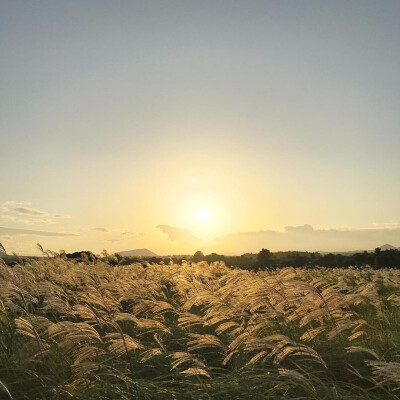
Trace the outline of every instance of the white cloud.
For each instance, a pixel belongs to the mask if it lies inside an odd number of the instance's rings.
[[[33,216],[45,216],[50,215],[46,212],[42,211],[32,208],[24,207],[15,207],[10,210],[17,212],[16,213],[32,215]]]
[[[25,235],[46,236],[62,237],[66,236],[78,236],[78,235],[70,233],[54,232],[35,230],[21,229],[12,228],[0,227],[0,235],[16,236],[17,235]]]
[[[27,202],[7,201],[0,206],[0,221],[5,222],[11,222],[28,225],[33,225],[54,224],[58,222],[63,219],[70,218],[70,216],[62,214],[51,214],[51,213],[30,207],[31,203]]]
[[[8,212],[12,210],[13,208],[18,207],[22,207],[29,206],[32,204],[29,202],[24,202],[10,201],[6,201],[1,207],[0,205],[0,210],[4,212]]]
[[[198,242],[199,239],[193,235],[190,231],[172,226],[166,225],[160,225],[156,227],[160,229],[161,229],[163,233],[167,235],[168,239],[168,240],[182,244],[192,244]]]

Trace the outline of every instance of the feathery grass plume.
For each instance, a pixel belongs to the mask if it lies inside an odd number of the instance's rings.
[[[191,392],[195,398],[298,398],[375,400],[398,400],[398,334],[400,322],[400,270],[301,268],[283,268],[279,270],[254,272],[228,268],[222,263],[150,265],[145,268],[140,264],[111,266],[107,260],[98,260],[90,265],[47,252],[47,258],[19,260],[13,267],[0,263],[0,372],[2,382],[15,399],[34,398],[75,398],[81,400],[92,398],[178,398],[182,392]],[[347,370],[359,371],[348,375]]]
[[[325,362],[319,354],[315,350],[310,347],[303,345],[293,345],[295,346],[288,345],[279,350],[276,355],[274,360],[274,364],[278,365],[282,362],[284,358],[288,357],[289,355],[294,356],[306,356],[316,361],[322,365],[326,368],[328,368]]]
[[[135,350],[143,348],[139,341],[126,334],[123,334],[122,337],[117,333],[109,333],[104,336],[109,343],[108,350],[118,355],[122,354],[127,353],[131,350]]]
[[[197,349],[208,348],[216,348],[220,349],[224,352],[225,352],[227,348],[217,336],[208,334],[189,334],[190,339],[188,342],[188,347],[189,351],[192,351]]]
[[[152,332],[151,333],[159,331],[163,332],[165,334],[171,334],[171,330],[168,328],[162,323],[156,320],[150,319],[146,319],[142,318],[137,320],[137,327],[142,330],[146,331],[148,333]]]
[[[181,327],[186,328],[198,325],[202,327],[205,323],[203,317],[187,312],[183,312],[185,313],[180,313],[178,319],[178,325]]]
[[[6,392],[10,399],[14,399],[13,398],[10,392],[4,383],[0,380],[0,389],[1,389]]]
[[[188,368],[188,369],[181,372],[182,374],[194,376],[204,376],[210,378],[212,378],[211,377],[208,372],[204,369],[200,368]]]
[[[163,351],[161,349],[157,348],[152,348],[143,352],[141,359],[141,362],[146,362],[150,360],[152,358],[157,356],[161,356],[163,353]]]
[[[7,253],[3,245],[0,243],[0,253],[2,253],[6,255],[7,255]]]
[[[310,341],[314,340],[317,336],[325,331],[326,331],[327,327],[325,326],[319,326],[319,327],[308,329],[300,338],[301,340],[306,341]]]
[[[37,247],[42,254],[46,253],[45,252],[44,249],[40,243],[37,243]]]
[[[286,369],[284,368],[279,368],[278,370],[280,375],[288,378],[295,381],[299,382],[302,387],[307,391],[311,393],[314,397],[317,393],[317,391],[312,382],[301,373],[299,371]]]
[[[367,364],[372,368],[374,376],[382,383],[387,383],[394,382],[398,386],[392,390],[400,390],[400,363],[396,362],[372,361],[367,361]]]
[[[188,352],[175,352],[170,355],[170,357],[173,361],[171,363],[171,369],[175,369],[179,367],[180,365],[189,363],[190,364],[197,368],[204,368],[207,366],[202,362],[200,361],[191,354]]]
[[[367,354],[371,356],[377,360],[381,359],[380,358],[374,350],[362,347],[356,346],[351,346],[346,348],[346,350],[350,353],[362,353]]]

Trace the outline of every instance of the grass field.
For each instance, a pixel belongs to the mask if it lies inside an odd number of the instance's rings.
[[[36,261],[26,260],[13,267],[0,264],[0,398],[27,399],[347,399],[400,399],[400,270],[344,269],[303,269],[285,268],[270,272],[252,272],[228,268],[223,264],[150,265],[146,268],[136,265],[112,267],[105,261],[80,263],[55,256]]]

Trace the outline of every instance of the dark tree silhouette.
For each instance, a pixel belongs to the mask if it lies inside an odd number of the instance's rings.
[[[193,262],[197,262],[204,261],[205,259],[205,257],[202,251],[198,250],[200,251],[196,251],[192,259]]]
[[[257,257],[257,261],[256,266],[263,269],[270,267],[271,263],[271,258],[272,254],[268,249],[262,248],[262,250],[258,253]]]

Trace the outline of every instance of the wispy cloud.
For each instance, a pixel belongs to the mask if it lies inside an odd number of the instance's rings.
[[[0,227],[0,235],[14,236],[19,235],[26,235],[47,236],[59,237],[74,236],[78,236],[77,234],[69,233],[54,232],[44,231],[35,230],[21,229],[12,228]]]
[[[44,211],[39,210],[31,207],[28,207],[32,204],[29,202],[28,202],[6,201],[1,207],[2,212],[13,212],[21,214],[27,214],[33,216],[45,216],[49,215],[49,213]]]
[[[135,234],[134,232],[129,231],[125,231],[120,234],[126,236],[131,236]]]
[[[377,229],[379,228],[390,229],[400,229],[400,222],[396,221],[391,221],[393,222],[376,223],[372,223],[372,226]]]
[[[32,204],[29,202],[23,202],[11,201],[7,201],[1,205],[0,208],[1,211],[5,212],[9,211],[13,208],[18,207],[22,207],[29,206]]]
[[[34,224],[28,219],[24,219],[13,215],[0,215],[0,222],[4,223],[13,222],[25,224],[30,225]]]
[[[62,214],[54,214],[53,217],[59,219],[67,219],[71,218],[71,216]]]
[[[12,210],[18,213],[39,216],[45,216],[50,215],[46,212],[35,209],[26,207],[14,207],[16,208],[12,208]]]
[[[41,225],[46,224],[44,225],[54,224],[56,223],[53,219],[49,218],[39,218],[35,217],[34,219],[29,218],[29,216],[22,218],[16,215],[3,214],[2,216],[0,213],[0,223],[10,223],[10,222],[27,225]]]
[[[109,231],[105,228],[101,227],[96,227],[98,228],[92,228],[93,231],[106,232],[107,232]]]
[[[167,236],[169,240],[182,244],[186,244],[186,245],[195,243],[199,241],[199,239],[193,235],[190,231],[172,226],[166,225],[158,225],[157,228],[161,229],[163,233],[165,233]]]
[[[70,216],[63,214],[58,213],[54,214],[41,210],[31,207],[31,203],[27,202],[7,201],[0,206],[0,221],[10,221],[22,224],[30,225],[53,224],[59,222],[58,220],[70,218]]]

